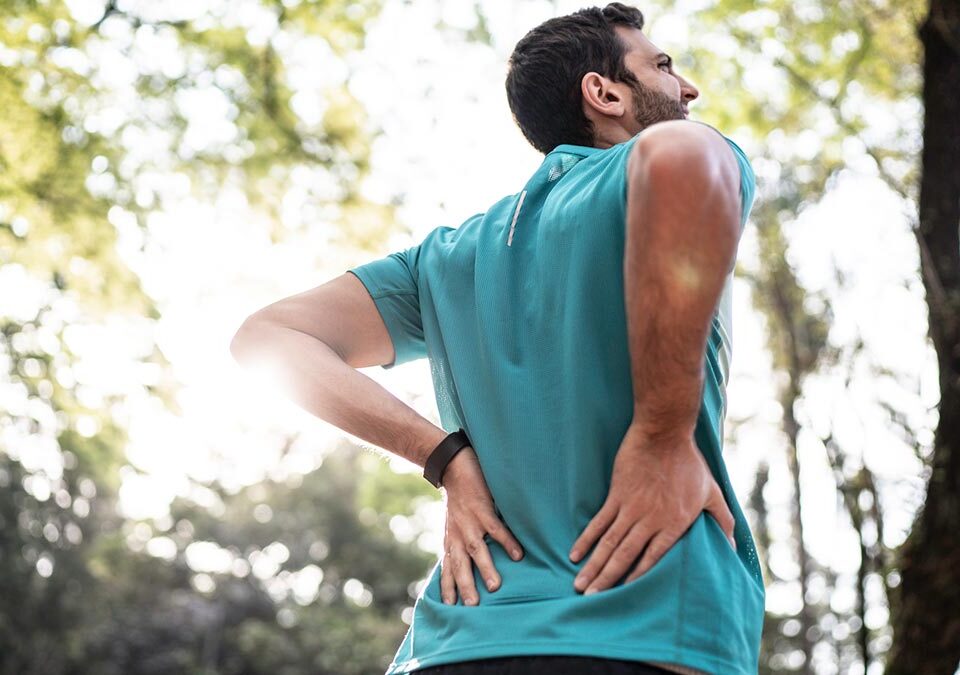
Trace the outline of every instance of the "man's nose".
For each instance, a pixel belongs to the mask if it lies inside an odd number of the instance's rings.
[[[681,89],[681,98],[688,103],[699,96],[699,92],[694,85],[683,78],[678,76],[678,80],[680,81]]]

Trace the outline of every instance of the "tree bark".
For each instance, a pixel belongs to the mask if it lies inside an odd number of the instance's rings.
[[[888,662],[888,674],[954,673],[960,661],[960,512],[960,94],[960,0],[930,0],[929,13],[918,32],[924,48],[923,78],[924,126],[917,237],[929,316],[929,335],[937,355],[941,396],[926,500],[900,553],[901,582],[892,599],[894,639]]]
[[[800,645],[804,655],[804,667],[812,671],[812,660],[815,640],[811,635],[810,628],[816,625],[817,620],[813,609],[808,602],[809,577],[811,570],[811,561],[805,545],[798,450],[798,443],[800,427],[794,413],[794,406],[800,397],[800,381],[801,375],[798,370],[790,369],[790,382],[780,399],[784,409],[783,420],[783,428],[788,438],[787,461],[793,484],[792,526],[795,537],[796,550],[799,573],[801,604],[799,619],[801,624]]]

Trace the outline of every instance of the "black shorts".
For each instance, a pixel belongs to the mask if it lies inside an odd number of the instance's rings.
[[[594,657],[557,655],[525,655],[472,660],[427,667],[413,671],[417,675],[587,675],[678,675],[673,672],[644,662]]]

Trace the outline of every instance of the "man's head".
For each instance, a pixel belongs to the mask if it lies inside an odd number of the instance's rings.
[[[517,44],[510,58],[506,86],[508,101],[515,120],[530,143],[545,155],[561,143],[605,148],[628,140],[648,126],[663,120],[685,118],[688,103],[699,95],[697,89],[673,71],[672,59],[657,48],[642,32],[644,17],[638,9],[614,1],[603,8],[592,7],[546,21],[528,32]]]

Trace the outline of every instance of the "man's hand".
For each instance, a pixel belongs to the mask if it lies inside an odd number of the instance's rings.
[[[489,591],[493,592],[499,587],[500,579],[483,538],[488,533],[503,546],[515,561],[522,559],[523,549],[495,512],[493,500],[486,483],[477,457],[472,447],[468,446],[458,452],[445,469],[441,483],[445,492],[446,515],[444,545],[444,556],[441,562],[441,593],[444,604],[456,604],[458,590],[466,605],[476,605],[480,600],[475,588],[472,563],[476,562]]]
[[[608,588],[622,576],[646,547],[644,555],[625,582],[633,581],[654,565],[687,530],[704,509],[710,512],[735,548],[733,534],[735,519],[726,504],[721,491],[692,437],[683,435],[650,437],[635,421],[629,428],[616,455],[609,494],[603,506],[575,541],[570,554],[570,560],[577,563],[603,533],[594,552],[575,580],[575,589],[589,593]]]

